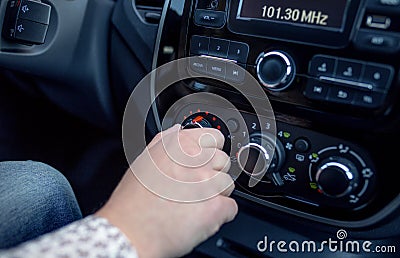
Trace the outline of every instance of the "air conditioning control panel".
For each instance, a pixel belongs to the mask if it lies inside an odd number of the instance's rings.
[[[229,110],[199,103],[200,104],[190,104],[182,108],[174,119],[174,123],[181,123],[185,129],[208,127],[216,128],[224,134],[226,139],[224,151],[230,155],[232,164],[230,173],[236,182],[236,190],[240,195],[250,199],[278,207],[282,206],[304,213],[341,220],[354,220],[357,216],[357,210],[368,208],[369,204],[374,203],[377,190],[378,173],[370,155],[361,147],[353,143],[283,122],[276,121],[272,118],[260,118],[250,113],[240,112],[242,118],[234,117],[238,114],[232,111],[232,116],[224,122],[220,117],[229,117]]]

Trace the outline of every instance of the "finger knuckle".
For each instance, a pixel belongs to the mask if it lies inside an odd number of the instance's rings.
[[[210,213],[212,213],[214,215],[219,214],[221,213],[221,209],[223,209],[224,204],[223,199],[219,196],[217,196],[212,203],[212,205],[210,207]]]

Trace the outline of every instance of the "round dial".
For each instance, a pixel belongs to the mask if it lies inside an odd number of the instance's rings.
[[[256,175],[263,173],[267,170],[268,166],[272,159],[271,153],[264,147],[257,143],[249,143],[241,148],[238,155],[238,159],[239,165],[243,171],[247,173],[247,174]]]
[[[241,169],[246,173],[253,176],[259,175],[268,171],[273,172],[283,165],[285,157],[285,152],[282,145],[277,139],[276,142],[270,137],[264,134],[259,133],[255,133],[250,136],[250,142],[241,148],[238,153],[238,163]]]
[[[266,53],[262,53],[257,60],[257,75],[259,80],[263,86],[270,90],[275,91],[281,91],[287,88],[292,82],[295,76],[295,67],[293,59],[286,53],[281,51],[273,51]]]
[[[181,124],[181,129],[208,128],[214,128],[220,131],[224,135],[228,135],[229,131],[226,124],[217,116],[210,112],[206,111],[198,111],[196,112],[190,111],[188,116],[184,116],[184,120]],[[223,149],[227,154],[230,154],[231,148],[231,140],[227,137],[224,144]]]
[[[317,172],[315,178],[319,188],[325,195],[336,198],[339,198],[349,194],[358,186],[359,180],[359,175],[358,171],[356,167],[352,162],[347,159],[340,157],[330,157],[329,159],[323,160],[319,166],[318,165]]]

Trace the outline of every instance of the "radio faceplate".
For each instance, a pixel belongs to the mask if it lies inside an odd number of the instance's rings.
[[[391,86],[398,81],[395,81],[400,60],[391,58],[387,53],[400,52],[400,33],[395,31],[392,26],[379,26],[378,22],[396,24],[400,19],[393,16],[393,8],[384,4],[376,5],[375,1],[347,1],[343,7],[343,26],[338,25],[339,18],[335,16],[331,24],[328,13],[326,26],[311,26],[302,22],[298,23],[286,21],[284,15],[281,21],[253,18],[263,14],[263,6],[274,6],[274,2],[258,3],[242,0],[232,0],[230,1],[218,1],[218,11],[208,7],[205,2],[198,1],[195,6],[188,33],[185,56],[200,55],[221,58],[236,63],[247,69],[255,77],[259,79],[260,83],[269,93],[271,99],[313,109],[336,113],[348,114],[347,110],[350,106],[359,117],[370,117],[371,112],[376,115],[384,113],[393,106],[393,93],[397,94],[398,90]],[[243,80],[242,76],[227,68],[226,64],[220,63],[215,67],[205,61],[204,69],[207,74],[214,69],[220,78],[231,78],[236,76],[238,80]],[[323,6],[310,8],[311,3],[305,0],[303,12],[323,12]]]

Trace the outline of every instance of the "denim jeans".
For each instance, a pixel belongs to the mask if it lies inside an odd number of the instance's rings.
[[[53,168],[42,163],[30,161],[0,162],[0,249],[12,247],[26,241],[37,237],[43,234],[50,232],[74,221],[82,218],[82,214],[72,189],[68,181],[60,172]]]

